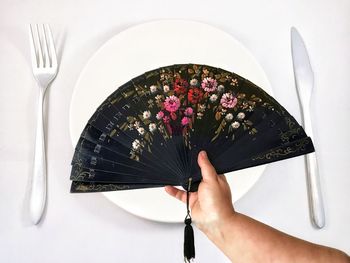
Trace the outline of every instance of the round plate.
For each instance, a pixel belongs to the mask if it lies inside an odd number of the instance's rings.
[[[214,27],[202,23],[178,20],[165,20],[146,23],[132,27],[118,34],[105,43],[91,58],[80,75],[73,94],[70,109],[70,133],[73,145],[75,146],[85,125],[96,109],[104,100],[108,96],[121,85],[133,78],[147,71],[168,65],[189,63],[210,65],[234,72],[248,79],[258,85],[271,94],[270,84],[262,68],[247,49],[232,36]],[[104,196],[117,205],[133,214],[147,219],[164,222],[182,222],[187,212],[184,204],[167,195],[163,188],[157,188],[103,193]],[[226,174],[232,190],[233,201],[238,201],[255,183],[264,171],[265,166],[256,167]]]

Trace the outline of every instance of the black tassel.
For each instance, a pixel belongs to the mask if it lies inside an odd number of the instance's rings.
[[[187,214],[184,221],[185,225],[186,225],[184,231],[184,261],[187,262],[192,262],[195,257],[194,235],[193,229],[191,225],[192,222],[191,217],[189,205],[189,194],[191,187],[192,178],[189,178],[189,182],[188,185],[186,202],[187,210]]]
[[[192,220],[190,219],[192,218],[186,218],[185,221],[186,227],[185,225],[184,234],[184,252],[185,262],[191,262],[191,260],[195,258],[195,253],[194,238],[194,234],[193,229],[191,225]]]

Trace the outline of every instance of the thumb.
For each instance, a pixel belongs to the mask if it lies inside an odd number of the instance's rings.
[[[204,182],[211,182],[216,181],[218,180],[216,171],[215,169],[210,162],[207,155],[205,151],[201,151],[198,156],[198,165],[200,166],[201,172],[203,179]]]

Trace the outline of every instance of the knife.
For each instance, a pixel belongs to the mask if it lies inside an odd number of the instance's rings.
[[[302,123],[305,131],[312,139],[313,137],[310,110],[310,106],[311,96],[314,84],[314,76],[307,51],[303,39],[296,29],[297,28],[291,27],[291,46],[293,65],[295,81],[302,114]],[[316,153],[314,152],[305,156],[306,164],[306,173],[308,192],[311,222],[315,227],[320,229],[324,227],[325,223],[325,217],[324,208],[320,184],[319,172],[318,167]]]

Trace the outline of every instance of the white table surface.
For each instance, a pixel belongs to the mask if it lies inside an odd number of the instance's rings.
[[[276,1],[231,1],[182,1],[149,0],[145,1],[99,1],[87,0],[67,1],[18,1],[1,0],[0,5],[0,163],[1,167],[0,182],[0,262],[23,262],[182,262],[183,225],[151,222],[131,215],[109,202],[100,194],[69,194],[70,161],[73,151],[69,136],[68,121],[71,95],[79,74],[93,52],[112,36],[132,25],[158,19],[174,18],[189,19],[210,24],[226,31],[246,45],[261,64],[271,82],[275,97],[300,121],[300,116],[294,83],[290,53],[290,26],[296,26],[306,41],[315,74],[316,84],[312,106],[315,134],[314,142],[318,153],[326,211],[327,224],[323,230],[314,230],[309,221],[303,156],[269,165],[264,174],[253,189],[236,204],[236,210],[288,233],[310,241],[335,247],[350,253],[350,158],[349,122],[350,74],[350,2],[346,0],[328,1]],[[48,206],[44,220],[38,227],[31,226],[25,213],[26,191],[31,173],[34,145],[37,95],[38,91],[31,73],[26,23],[49,22],[53,30],[60,61],[60,71],[48,93],[47,151],[48,163]],[[195,230],[197,262],[228,262],[227,258],[200,232]]]

